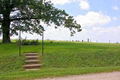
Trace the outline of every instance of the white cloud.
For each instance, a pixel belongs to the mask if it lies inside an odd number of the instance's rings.
[[[94,34],[95,38],[98,38],[102,40],[100,41],[106,41],[107,39],[107,41],[111,40],[111,42],[115,42],[120,41],[120,31],[119,33],[120,29],[120,26],[116,26],[118,27],[110,27],[106,28],[98,27],[93,27],[92,33]]]
[[[100,3],[103,4],[103,2]]]
[[[63,28],[63,27],[56,29],[55,28],[51,26],[52,27],[48,27],[46,30],[45,32],[44,30],[44,37],[45,41],[46,39],[55,40],[70,40],[70,32],[68,28]],[[21,34],[22,39],[26,39],[24,38],[31,39],[37,39],[41,40],[42,38],[43,37],[39,35],[34,33],[33,35],[28,33],[25,33],[25,32]],[[19,36],[12,36],[11,39],[19,39]],[[1,40],[3,38],[1,37],[0,37]]]
[[[98,40],[98,42],[106,42],[108,43],[110,39],[111,44],[112,43],[114,42],[115,43],[120,41],[120,31],[119,33],[120,29],[120,26],[116,26],[118,27],[106,27],[108,28],[100,27],[93,27],[91,30],[85,29],[83,27],[82,32],[77,33],[72,37],[70,37],[70,33],[69,29],[61,27],[61,28],[56,29],[53,27],[48,27],[46,31],[44,33],[44,37],[45,39],[56,40],[78,40],[83,41],[81,40],[87,41],[87,39],[89,39],[93,42],[97,42],[95,41]],[[22,35],[23,40],[27,35],[27,39],[42,39],[42,37],[36,34],[32,35],[24,33]],[[10,38],[14,39],[18,39],[18,36],[14,37],[16,36]]]
[[[107,23],[111,21],[111,18],[107,15],[103,14],[99,12],[89,11],[91,12],[89,12],[85,15],[77,15],[79,16],[75,17],[75,21],[76,19],[77,23],[81,24],[82,27],[87,26],[100,25],[106,24]]]
[[[73,37],[72,36],[72,40],[78,40],[83,41],[81,40],[87,41],[87,39],[91,40],[91,42],[97,42],[95,41],[101,42],[105,42],[109,43],[109,39],[111,43],[114,43],[119,42],[120,44],[119,40],[120,42],[120,31],[119,33],[120,29],[120,26],[116,26],[118,27],[106,27],[108,28],[100,27],[94,27],[90,30],[86,29],[83,29],[82,32],[78,33]]]
[[[117,10],[118,10],[120,9],[116,6],[112,6],[112,9]]]
[[[81,8],[82,9],[89,10],[90,8],[90,6],[88,2],[86,1],[88,0],[80,0],[80,4],[79,4]]]
[[[48,28],[45,32],[45,39],[58,40],[68,40],[70,37],[70,32],[68,28],[66,28],[60,27],[56,29],[53,27],[48,27]]]
[[[70,1],[72,0],[45,0],[47,1],[51,1],[54,5],[59,4],[64,5],[62,4],[68,3],[72,2]]]
[[[107,33],[112,36],[113,35],[119,35],[120,33],[119,34],[120,28],[120,26],[116,26],[118,27],[109,27],[105,28],[101,27],[93,27],[93,31],[97,33],[97,35],[104,35],[102,34]]]
[[[61,4],[61,5],[72,2],[76,1],[81,2],[79,4],[81,8],[82,9],[89,10],[90,8],[90,6],[87,0],[45,0],[47,1],[51,1],[54,5]]]
[[[116,21],[117,19],[117,17],[113,17],[112,19]]]
[[[52,26],[50,26],[46,28],[46,31],[44,31],[44,39],[57,40],[69,40],[70,38],[70,32],[68,28],[65,28],[61,27],[57,29],[56,29]],[[34,33],[33,35],[28,33],[24,33],[26,32],[22,33],[22,39],[25,39],[27,36],[27,39],[42,39],[42,37],[41,36]],[[11,39],[17,39],[20,37],[16,36],[12,36]]]

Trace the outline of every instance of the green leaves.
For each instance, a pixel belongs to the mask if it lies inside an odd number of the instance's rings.
[[[17,24],[20,23],[21,25],[21,30],[26,32],[35,33],[42,34],[40,33],[44,30],[44,26],[41,25],[40,22],[41,21],[48,25],[55,24],[56,28],[59,26],[63,26],[70,29],[71,33],[71,35],[75,34],[76,31],[80,32],[81,30],[81,26],[78,24],[76,22],[73,17],[74,16],[70,16],[64,11],[66,10],[61,10],[57,8],[56,9],[50,1],[47,2],[43,0],[5,0],[3,1],[4,0],[0,1],[0,14],[2,14],[4,18],[0,17],[0,22],[3,23],[3,21],[9,21],[11,22],[10,29],[11,34],[17,34],[17,30],[18,30]],[[7,18],[4,17],[6,14],[8,15],[12,14],[10,13],[14,13],[10,16],[7,16]],[[4,27],[3,24],[2,26]]]

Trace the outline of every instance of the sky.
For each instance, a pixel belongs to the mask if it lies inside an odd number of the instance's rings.
[[[71,38],[69,29],[61,27],[57,29],[55,29],[53,24],[50,26],[48,26],[42,23],[44,26],[46,31],[44,33],[44,37],[45,39],[54,40],[67,40],[69,41],[76,40],[83,41],[81,40],[87,41],[87,39],[90,39],[92,43],[93,42],[97,42],[95,41],[109,43],[109,40],[111,44],[112,43],[120,42],[120,0],[51,0],[51,1],[57,9],[58,8],[64,10],[69,14],[74,17],[74,18],[77,22],[77,23],[81,25],[82,31],[80,32],[76,32],[75,36],[74,34]],[[31,35],[27,33],[22,33],[22,38],[25,39],[23,38],[27,37],[27,39],[42,39],[42,37],[36,34]],[[18,36],[12,36],[11,39],[18,39]]]

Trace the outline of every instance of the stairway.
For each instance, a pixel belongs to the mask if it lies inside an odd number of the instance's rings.
[[[24,67],[26,71],[33,70],[40,70],[40,67],[43,65],[39,63],[42,61],[37,58],[39,58],[38,53],[24,53],[26,58],[28,59],[24,61],[25,63],[26,64],[22,66]]]

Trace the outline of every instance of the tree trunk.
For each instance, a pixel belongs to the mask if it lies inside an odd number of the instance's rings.
[[[3,36],[2,43],[10,43],[11,42],[10,39],[10,23],[9,14],[8,14],[4,16],[3,14],[4,19],[2,23],[2,30]]]

